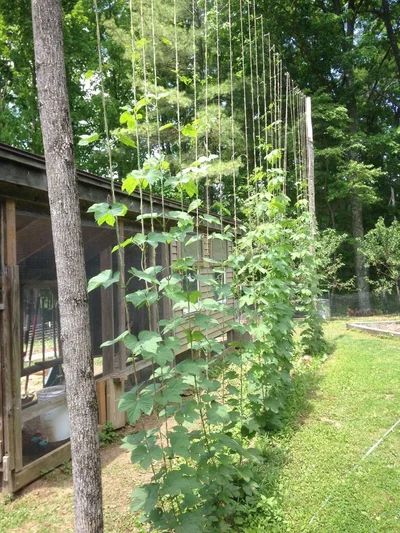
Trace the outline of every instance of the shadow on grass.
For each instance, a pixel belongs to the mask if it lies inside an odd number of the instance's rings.
[[[267,433],[257,438],[256,445],[261,452],[263,462],[255,472],[256,481],[260,487],[256,499],[245,508],[245,525],[243,531],[247,533],[276,532],[286,532],[285,518],[281,509],[280,480],[282,470],[290,459],[290,443],[293,437],[309,416],[313,409],[311,400],[317,394],[321,377],[320,368],[323,361],[317,360],[308,365],[302,364],[294,371],[291,389],[287,398],[286,407],[281,417],[282,425],[278,431]],[[335,350],[335,343],[329,342],[328,356]]]

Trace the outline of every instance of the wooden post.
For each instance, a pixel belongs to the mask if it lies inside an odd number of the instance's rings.
[[[163,271],[166,276],[170,275],[171,265],[171,257],[170,244],[161,244],[158,248],[158,253],[160,254],[159,263],[163,268]],[[170,319],[172,316],[172,303],[170,299],[163,296],[159,305],[159,314],[161,319]]]
[[[315,195],[315,187],[314,164],[314,148],[313,137],[312,114],[312,106],[310,97],[306,97],[305,103],[306,125],[306,143],[307,165],[308,194],[309,204],[309,209],[311,217],[311,230],[314,236],[317,230],[316,210]]]
[[[122,269],[125,269],[125,258],[124,249],[122,248],[119,253],[118,258],[119,259],[118,264],[120,271],[120,282],[118,285],[118,307],[117,309],[118,335],[124,332],[128,327],[126,313],[126,304],[125,300],[126,296],[125,277],[125,272],[122,272]],[[128,354],[127,350],[124,344],[120,342],[118,343],[116,356],[114,359],[115,363],[114,366],[114,370],[123,370],[126,366]],[[119,227],[119,233],[121,241],[124,241],[125,230],[124,225],[124,221],[118,221]]]
[[[102,342],[113,339],[115,337],[114,330],[114,300],[113,287],[106,289],[101,289],[101,320]],[[115,347],[113,346],[102,349],[103,375],[109,374],[113,372],[114,368]],[[107,248],[100,253],[100,267],[101,271],[108,269],[112,269],[112,256],[110,248]]]
[[[22,469],[22,438],[20,381],[21,377],[21,347],[19,275],[17,263],[16,242],[16,210],[15,201],[6,199],[2,211],[2,242],[3,250],[3,289],[4,311],[2,312],[1,329],[2,334],[0,351],[1,359],[2,398],[3,438],[3,489],[8,492],[13,492],[15,483],[15,473]]]

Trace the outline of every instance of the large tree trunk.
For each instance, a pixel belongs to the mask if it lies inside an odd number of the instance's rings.
[[[357,284],[359,305],[360,309],[365,311],[371,309],[370,300],[370,293],[367,278],[367,268],[364,257],[361,252],[359,246],[359,241],[364,238],[363,215],[362,203],[358,196],[354,195],[352,197],[352,227],[354,240],[355,254],[355,267]]]
[[[364,236],[363,211],[362,201],[354,192],[351,197],[352,221],[352,232],[354,240],[355,264],[355,271],[357,283],[358,297],[360,311],[361,310],[365,311],[370,309],[370,293],[367,278],[367,268],[364,257],[360,251],[359,242]],[[358,118],[357,98],[356,97],[354,84],[355,86],[354,65],[350,64],[347,74],[347,83],[349,94],[349,98],[347,106],[348,111],[351,122],[351,134],[356,135],[359,129]],[[355,30],[357,17],[355,0],[349,0],[349,15],[345,32],[350,49],[354,46]],[[358,160],[358,155],[356,151],[352,150],[349,157],[354,160]]]
[[[61,0],[32,0],[32,12],[39,107],[46,162],[50,209],[57,274],[61,328],[61,339],[71,431],[72,466],[75,496],[75,531],[81,533],[91,532],[98,533],[103,530],[101,476],[101,469],[97,428],[97,406],[90,337],[88,305],[79,202],[73,151],[73,142],[68,100],[64,58]]]
[[[382,8],[380,14],[385,26],[387,34],[397,68],[399,79],[400,77],[400,50],[397,36],[394,30],[392,22],[392,17],[390,9],[390,5],[388,0],[382,0]]]

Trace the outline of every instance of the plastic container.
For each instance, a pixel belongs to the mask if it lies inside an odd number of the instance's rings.
[[[328,299],[321,298],[316,300],[316,305],[317,311],[320,317],[325,320],[330,320],[331,318],[331,311],[330,300]]]
[[[42,413],[40,417],[43,435],[49,442],[56,442],[65,440],[70,437],[70,428],[67,407],[65,403],[54,408],[49,407],[49,411]],[[37,393],[38,403],[42,405],[58,398],[65,398],[65,387],[62,385],[46,387]]]

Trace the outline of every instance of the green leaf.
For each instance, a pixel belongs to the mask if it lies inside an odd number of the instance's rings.
[[[121,128],[116,128],[118,129],[115,129],[111,132],[114,137],[120,142],[126,146],[130,147],[131,148],[136,148],[136,143],[132,138],[130,135],[131,134],[130,130]]]
[[[151,103],[151,101],[152,101],[150,97],[147,96],[142,98],[136,103],[134,108],[136,113]],[[136,41],[136,45],[138,42],[140,41]]]
[[[229,413],[227,409],[224,405],[220,404],[217,402],[213,402],[210,408],[207,409],[207,418],[209,423],[214,425],[223,424],[229,421]]]
[[[175,456],[179,456],[185,458],[190,458],[190,441],[187,429],[181,426],[176,426],[169,434],[169,438],[172,451]]]
[[[168,123],[164,125],[159,128],[159,131],[162,132],[175,126],[174,125],[173,123]]]
[[[130,237],[126,239],[118,245],[115,245],[112,250],[112,254],[120,249],[124,249],[127,246],[131,244],[133,244],[133,239],[134,238]]]
[[[147,352],[151,354],[156,354],[157,352],[159,343],[163,341],[161,337],[158,333],[151,331],[147,331],[145,330],[140,332],[138,337],[139,341],[140,348],[143,352]]]
[[[114,345],[119,342],[124,340],[129,334],[129,332],[130,331],[126,330],[117,337],[115,339],[106,341],[101,344],[100,348],[102,348]]]
[[[200,416],[197,403],[195,400],[186,400],[181,406],[179,411],[176,413],[175,418],[178,424],[182,424],[187,423],[191,424],[198,420]]]
[[[182,375],[188,375],[186,374],[197,376],[201,376],[207,367],[208,365],[206,361],[202,359],[198,359],[194,360],[186,359],[188,360],[181,361],[176,367],[176,371]]]
[[[144,290],[139,290],[132,293],[126,295],[126,301],[134,305],[135,307],[140,308],[145,305],[150,306],[158,301],[158,294],[156,290],[146,289],[142,289]]]
[[[94,76],[95,72],[94,70],[87,70],[89,71],[85,72],[84,77],[85,80],[89,80],[90,79]]]
[[[138,343],[138,341],[136,337],[132,334],[128,334],[123,338],[123,342],[126,347],[132,352],[134,352]]]
[[[89,213],[94,213],[95,219],[99,225],[106,224],[114,227],[117,217],[121,216],[125,216],[128,210],[127,205],[120,203],[108,204],[110,203],[98,203],[93,205],[86,211]]]
[[[170,348],[164,345],[160,345],[158,348],[157,352],[154,357],[154,359],[155,363],[161,366],[166,364],[167,363],[172,363],[175,357],[174,351]]]
[[[149,186],[149,182],[147,176],[145,175],[143,170],[133,170],[127,174],[122,183],[122,190],[125,190],[129,194],[133,194],[137,187],[138,187],[144,190]]]
[[[98,275],[91,278],[88,283],[88,292],[90,292],[101,286],[101,287],[106,288],[110,287],[113,284],[119,282],[120,276],[119,272],[112,273],[112,270],[105,270]]]
[[[216,217],[210,214],[202,214],[200,218],[206,222],[210,223],[211,224],[215,224],[219,226],[221,225],[221,220]]]
[[[139,279],[143,280],[153,284],[159,285],[160,283],[157,278],[157,275],[161,273],[164,267],[161,266],[153,266],[149,267],[143,271],[132,267],[129,270],[129,272]]]
[[[232,241],[234,235],[229,232],[225,233],[213,232],[208,237],[208,239],[216,239],[224,241]]]
[[[192,138],[196,138],[198,133],[197,128],[193,123],[191,124],[186,124],[181,130],[182,135]]]
[[[180,403],[182,400],[181,396],[183,392],[187,389],[187,384],[183,383],[181,379],[173,379],[167,382],[161,396],[160,403],[162,405],[166,405],[170,403]]]
[[[94,134],[85,135],[81,135],[78,144],[80,146],[86,146],[95,142],[98,140],[99,140],[100,136],[98,133],[92,133]]]
[[[145,389],[138,393],[136,387],[122,396],[118,405],[118,409],[127,413],[129,423],[134,424],[138,421],[142,414],[150,415],[153,411],[154,399],[154,393]]]
[[[161,39],[164,45],[165,44],[167,46],[172,46],[172,44],[173,44],[171,40],[164,36],[162,36]]]
[[[147,213],[140,215],[137,216],[136,220],[139,221],[145,220],[156,219],[160,217],[161,215],[161,213],[155,212],[153,213]]]
[[[218,320],[214,318],[211,316],[199,313],[195,316],[195,318],[193,323],[195,327],[197,327],[206,330],[210,328],[219,324]]]
[[[187,195],[191,198],[197,194],[198,190],[198,186],[196,180],[192,179],[181,184],[181,188],[185,191]]]
[[[126,124],[129,130],[130,129],[131,130],[135,128],[136,124],[136,120],[133,114],[130,112],[126,110],[120,116],[120,124]]]
[[[168,217],[172,219],[189,222],[193,223],[193,217],[186,212],[182,211],[171,211],[169,212],[168,213]]]
[[[144,469],[148,469],[154,461],[160,461],[163,456],[163,452],[160,446],[148,440],[146,445],[142,444],[137,446],[131,453],[131,462],[135,464],[139,464],[140,467]]]
[[[159,484],[155,483],[149,483],[136,488],[132,494],[131,505],[131,511],[134,512],[142,511],[146,514],[149,514],[154,508],[157,502],[158,498],[159,488]]]
[[[192,201],[189,206],[187,212],[189,213],[196,210],[201,207],[202,204],[202,200],[198,199]]]
[[[196,480],[196,474],[194,469],[189,469],[189,467],[186,471],[192,474],[190,477],[181,471],[170,471],[165,475],[163,488],[161,489],[164,495],[176,496],[180,494],[184,494],[188,492],[191,492],[201,487],[200,483]]]

